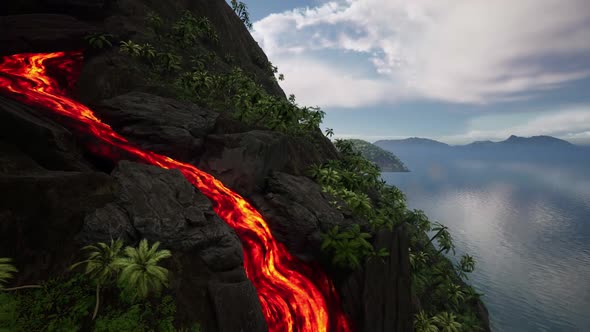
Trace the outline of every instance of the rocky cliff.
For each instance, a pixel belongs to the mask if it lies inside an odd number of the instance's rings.
[[[164,19],[176,19],[185,9],[200,17],[207,17],[219,35],[219,44],[202,43],[195,48],[231,60],[231,64],[256,77],[257,82],[271,95],[284,97],[269,68],[267,58],[225,1],[53,0],[28,0],[0,4],[0,33],[0,56],[28,52],[46,52],[87,49],[77,84],[70,89],[75,98],[91,106],[101,119],[138,146],[191,163],[208,172],[251,201],[268,221],[273,233],[293,254],[306,261],[320,261],[320,234],[337,225],[345,226],[358,220],[330,204],[327,195],[304,174],[312,164],[320,164],[339,155],[332,144],[319,133],[314,141],[241,123],[228,115],[228,110],[210,109],[179,99],[167,81],[159,82],[145,74],[145,64],[122,54],[115,48],[89,49],[85,36],[100,33],[114,36],[111,42],[146,39],[149,34],[143,20],[148,13],[156,13]],[[177,325],[184,327],[199,321],[204,331],[263,331],[267,329],[255,288],[245,276],[241,244],[235,233],[215,214],[208,199],[189,184],[178,171],[160,169],[130,160],[113,163],[91,153],[92,139],[83,137],[60,119],[42,110],[29,107],[6,96],[0,99],[0,256],[13,258],[20,271],[13,283],[38,282],[69,273],[68,267],[79,257],[80,246],[117,237],[134,244],[141,238],[160,242],[175,254],[167,264],[171,272],[171,288],[177,308]],[[404,233],[397,229],[379,235],[379,243],[393,251],[385,266],[373,267],[351,276],[339,275],[339,287],[345,308],[360,331],[389,331],[395,326],[401,331],[411,331],[411,309],[409,291],[409,268]],[[231,65],[218,60],[216,71],[228,69]],[[390,300],[374,301],[386,293]],[[380,270],[388,271],[382,278]]]

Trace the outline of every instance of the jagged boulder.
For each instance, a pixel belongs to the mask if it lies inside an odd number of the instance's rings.
[[[313,164],[320,164],[337,155],[334,147],[322,140],[315,142],[307,138],[290,136],[277,132],[265,130],[253,130],[248,132],[209,135],[198,166],[202,169],[214,175],[224,182],[227,186],[245,196],[249,196],[256,192],[263,192],[266,179],[273,171],[277,171],[297,175],[304,175]]]
[[[321,243],[320,232],[326,232],[337,225],[345,229],[346,227],[356,223],[365,225],[366,221],[355,219],[347,210],[341,211],[329,203],[330,197],[323,193],[319,185],[307,177],[292,175],[280,172],[273,172],[268,179],[264,194],[259,194],[252,197],[253,203],[269,224],[273,233],[279,241],[285,244],[289,250],[303,260],[310,261],[318,259]]]
[[[217,112],[205,110],[191,103],[176,100],[140,92],[131,92],[102,102],[94,109],[101,119],[110,125],[113,129],[144,149],[156,152],[187,162],[195,162],[203,145],[205,136],[213,130],[218,114]]]
[[[104,242],[120,237],[128,243],[134,243],[143,238],[153,241],[160,241],[165,247],[177,250],[198,250],[202,259],[212,271],[223,271],[240,267],[243,263],[242,248],[238,238],[228,225],[219,218],[212,209],[210,201],[187,181],[178,170],[165,170],[154,166],[125,161],[121,161],[111,175],[120,188],[115,194],[116,198],[113,202],[88,214],[85,220],[83,229],[79,236],[84,243]]]

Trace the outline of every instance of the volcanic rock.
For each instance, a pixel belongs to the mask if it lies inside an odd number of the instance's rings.
[[[264,191],[265,181],[272,171],[280,171],[296,175],[303,175],[314,164],[320,164],[337,155],[331,143],[323,141],[315,142],[307,138],[290,136],[277,132],[262,130],[254,130],[241,133],[208,135],[206,139],[207,143],[199,163],[198,167],[216,176],[226,185],[244,196],[248,196],[255,192]]]
[[[411,289],[409,256],[408,249],[410,244],[403,224],[392,231],[382,230],[376,236],[374,244],[376,250],[386,248],[390,254],[387,258],[370,258],[363,269],[353,272],[341,287],[342,304],[345,310],[356,324],[358,331],[365,332],[409,332],[413,331],[413,316],[411,304]]]
[[[326,232],[337,225],[344,229],[353,224],[366,224],[365,221],[352,218],[350,213],[339,210],[329,202],[332,198],[321,191],[321,187],[309,178],[301,176],[296,176],[280,172],[273,172],[268,179],[265,194],[252,196],[253,203],[269,224],[273,233],[279,241],[285,244],[290,252],[307,261],[317,260],[321,242],[320,233]]]
[[[218,113],[205,110],[191,103],[176,100],[139,92],[131,92],[102,102],[99,106],[94,108],[96,112],[104,122],[108,123],[111,127],[131,141],[137,144],[142,148],[162,154],[187,162],[194,162],[199,153],[206,135],[213,130]]]
[[[83,160],[82,153],[77,146],[71,132],[43,115],[41,111],[33,109],[10,99],[0,96],[0,137],[8,143],[12,143],[36,162],[48,170],[81,171],[90,171],[92,168],[89,163]]]
[[[82,22],[71,16],[58,14],[26,14],[22,15],[0,16],[0,51],[0,55],[5,55],[30,52],[40,52],[63,51],[80,49],[86,46],[83,37],[88,34],[97,32],[97,28],[87,23]]]
[[[125,161],[121,161],[111,175],[118,183],[120,190],[115,194],[116,198],[114,202],[96,210],[87,216],[80,237],[86,243],[107,242],[111,239],[120,237],[128,243],[133,243],[144,238],[151,242],[160,241],[164,247],[176,250],[203,250],[201,257],[212,271],[230,270],[243,264],[242,248],[236,234],[213,211],[209,200],[189,183],[178,170],[165,170],[154,166]]]

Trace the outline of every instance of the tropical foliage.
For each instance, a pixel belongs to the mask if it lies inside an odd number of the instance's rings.
[[[195,103],[201,106],[223,112],[230,110],[235,118],[254,127],[260,127],[295,135],[306,135],[316,138],[315,133],[324,116],[324,112],[319,107],[307,107],[298,105],[293,94],[287,99],[269,94],[267,90],[257,82],[256,77],[245,72],[239,67],[231,54],[225,54],[221,60],[214,51],[206,51],[201,47],[203,42],[217,43],[219,38],[208,18],[197,18],[190,12],[186,11],[170,28],[163,19],[154,13],[149,13],[145,19],[146,24],[154,34],[153,43],[147,42],[140,43],[132,40],[121,41],[119,51],[139,60],[149,66],[152,70],[153,80],[164,81],[172,81],[171,86],[177,91],[178,97]],[[278,70],[271,62],[265,60],[266,69],[273,80],[284,80],[284,75],[280,74],[276,77]],[[234,6],[241,18],[247,19],[246,5],[240,2],[235,2]],[[226,65],[234,66],[229,70],[219,70],[221,61]]]
[[[111,240],[110,244],[100,243],[83,247],[83,250],[88,251],[88,258],[71,266],[72,269],[85,264],[85,274],[96,282],[96,300],[92,318],[94,320],[98,312],[100,301],[100,286],[111,283],[119,272],[119,268],[116,264],[117,260],[119,259],[123,244],[121,240]]]
[[[5,284],[13,277],[14,273],[18,272],[18,271],[12,264],[11,265],[12,261],[10,258],[0,258],[0,290],[4,289]]]
[[[189,11],[185,11],[181,18],[172,26],[172,36],[184,46],[192,46],[198,39],[207,40],[213,43],[218,43],[219,38],[209,19],[205,17],[197,18]]]
[[[480,327],[472,305],[479,295],[462,281],[475,268],[475,258],[463,254],[456,266],[442,254],[454,253],[455,247],[448,227],[439,223],[431,223],[422,210],[408,210],[404,194],[395,187],[386,185],[380,178],[380,169],[365,158],[350,140],[336,140],[334,143],[340,154],[340,158],[321,165],[313,165],[309,170],[309,175],[320,184],[333,205],[339,209],[350,211],[355,216],[369,221],[369,228],[365,229],[359,225],[355,225],[348,229],[332,228],[322,235],[322,249],[336,267],[354,269],[363,265],[365,260],[372,256],[387,256],[387,251],[373,249],[371,242],[371,233],[383,228],[390,229],[405,222],[411,234],[409,258],[412,275],[412,291],[420,300],[422,307],[415,320],[416,331],[477,331]]]
[[[415,315],[414,326],[416,332],[437,332],[439,331],[438,327],[435,323],[433,317],[429,317],[425,312],[421,310]]]
[[[109,34],[101,33],[96,33],[85,36],[84,38],[90,47],[96,49],[101,49],[109,47],[112,47],[111,39],[113,38],[113,35]]]
[[[43,284],[43,288],[19,293],[0,293],[0,331],[13,331],[18,332],[41,331],[55,332],[68,331],[87,331],[104,332],[127,331],[152,331],[163,332],[186,331],[199,332],[198,324],[189,329],[175,329],[174,324],[176,309],[173,298],[168,295],[148,301],[132,303],[124,301],[116,301],[118,297],[113,297],[106,304],[94,322],[89,318],[95,303],[93,281],[85,275],[76,273],[67,277],[48,280]]]
[[[288,100],[268,94],[263,87],[258,84],[241,69],[235,67],[229,74],[215,74],[208,71],[201,65],[197,65],[189,72],[182,74],[178,82],[188,99],[198,104],[220,110],[233,109],[233,115],[239,120],[254,126],[265,127],[269,129],[292,134],[301,134],[310,133],[318,127],[324,116],[324,112],[316,107],[301,107],[295,103],[294,98]]]
[[[160,261],[171,256],[171,252],[167,250],[158,250],[160,243],[156,242],[150,247],[146,239],[142,239],[137,249],[129,246],[122,250],[123,244],[121,240],[111,240],[110,244],[100,243],[82,248],[89,252],[87,259],[73,265],[72,269],[85,264],[85,274],[96,282],[96,305],[92,318],[95,318],[98,310],[100,286],[111,283],[116,279],[119,287],[124,291],[125,297],[133,302],[138,299],[145,299],[151,292],[159,294],[164,286],[168,284],[168,270],[158,265]]]
[[[245,24],[248,29],[252,29],[252,23],[250,22],[249,15],[246,4],[240,1],[235,0],[231,0],[231,6],[233,10],[244,24]]]
[[[349,229],[345,231],[340,231],[338,226],[334,226],[334,228],[322,235],[322,242],[321,249],[333,253],[332,261],[335,266],[346,268],[355,269],[359,268],[361,265],[361,259],[368,255],[379,255],[379,253],[375,253],[373,246],[367,240],[372,236],[368,233],[362,232],[359,225],[355,224]],[[386,255],[382,251],[380,255]]]
[[[171,252],[168,250],[158,250],[160,243],[156,242],[150,247],[145,239],[139,242],[139,248],[129,247],[125,248],[125,257],[118,258],[115,264],[121,271],[118,282],[129,297],[133,300],[140,298],[145,298],[152,292],[158,294],[161,292],[162,288],[168,286],[168,270],[158,265],[162,259],[171,257]]]
[[[42,288],[38,285],[26,285],[9,288],[5,288],[5,284],[11,279],[13,278],[14,274],[18,271],[12,263],[12,258],[0,258],[0,291],[14,291],[26,289],[37,288]]]

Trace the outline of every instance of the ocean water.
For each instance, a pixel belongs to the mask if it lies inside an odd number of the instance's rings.
[[[590,164],[550,163],[505,160],[499,161],[438,158],[434,161],[423,158],[419,160],[403,155],[402,160],[411,168],[411,173],[382,173],[383,179],[404,191],[410,207],[424,210],[432,221],[438,221],[450,228],[459,255],[466,251],[477,259],[476,270],[468,280],[484,295],[483,299],[489,311],[493,331],[505,332],[548,331],[575,331],[590,332]]]

